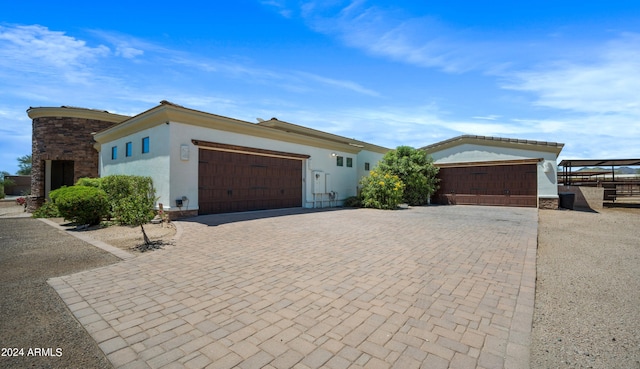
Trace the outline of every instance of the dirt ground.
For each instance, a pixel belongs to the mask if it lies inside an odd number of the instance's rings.
[[[604,209],[598,212],[559,210],[539,210],[537,275],[536,294],[531,352],[531,368],[640,368],[640,209]]]
[[[139,246],[144,245],[143,235],[140,227],[119,226],[119,225],[104,223],[98,226],[93,226],[87,229],[80,230],[73,224],[61,218],[51,218],[50,220],[62,225],[65,229],[74,232],[82,232],[90,237],[104,242],[132,253],[140,253]],[[144,225],[145,232],[152,242],[156,242],[161,241],[162,247],[171,245],[176,232],[175,226],[171,223],[159,224],[149,224]],[[0,219],[20,216],[29,217],[30,213],[25,213],[23,207],[16,205],[15,201],[4,200],[0,202]]]
[[[93,368],[108,369],[112,366],[96,343],[74,317],[57,293],[47,284],[47,280],[52,277],[61,276],[118,262],[118,258],[106,252],[35,219],[27,218],[2,218],[0,222],[0,348],[13,350],[2,352],[0,356],[0,368]],[[36,349],[50,350],[54,356],[34,354]]]
[[[144,245],[143,235],[140,227],[109,225],[94,226],[84,230],[77,230],[75,225],[68,222],[61,218],[52,218],[51,220],[62,225],[63,227],[72,232],[82,232],[92,238],[102,241],[111,245],[132,253],[141,253],[140,247]],[[173,240],[172,240],[176,233],[176,227],[171,223],[163,224],[148,224],[144,225],[144,229],[149,239],[153,242],[161,243],[160,247],[172,246]]]

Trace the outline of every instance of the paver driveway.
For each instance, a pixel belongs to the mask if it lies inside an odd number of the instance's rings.
[[[246,214],[206,216],[178,222],[179,236],[176,245],[99,269],[49,280],[116,367],[133,368],[186,367],[239,368],[421,368],[527,368],[529,364],[529,345],[534,298],[537,227],[537,209],[460,206],[437,206],[394,211],[364,209],[324,211],[271,211]]]

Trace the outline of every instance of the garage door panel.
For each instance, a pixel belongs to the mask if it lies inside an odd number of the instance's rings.
[[[302,164],[301,160],[210,150],[199,149],[199,205],[201,214],[267,209],[302,206]]]
[[[537,170],[535,164],[517,164],[512,165],[480,166],[458,167],[449,167],[441,168],[438,176],[441,180],[439,190],[434,197],[435,202],[447,204],[498,205],[517,206],[537,206]]]

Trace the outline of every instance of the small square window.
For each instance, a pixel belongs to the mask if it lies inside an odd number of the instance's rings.
[[[112,160],[116,160],[117,158],[117,146],[113,146],[111,150],[111,158]]]
[[[344,166],[344,157],[341,156],[337,156],[336,158],[336,162],[337,166],[341,166],[340,167]]]
[[[349,167],[353,167],[353,159],[351,158],[346,158],[346,166]]]
[[[149,141],[149,137],[146,137],[142,139],[142,153],[149,153],[149,145],[150,145]]]
[[[127,142],[126,145],[126,157],[131,157],[132,155],[132,142]]]
[[[370,163],[366,162],[365,161],[364,167],[365,171],[369,171],[370,169]]]

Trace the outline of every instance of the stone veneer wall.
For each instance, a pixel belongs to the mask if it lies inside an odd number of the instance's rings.
[[[98,177],[98,153],[94,147],[94,141],[91,133],[103,130],[117,124],[112,122],[90,119],[70,117],[41,117],[33,119],[32,128],[32,165],[31,194],[29,201],[28,210],[32,211],[41,206],[45,199],[45,160],[74,160],[74,182],[83,177]]]
[[[559,205],[559,198],[539,198],[539,209],[558,209]]]

